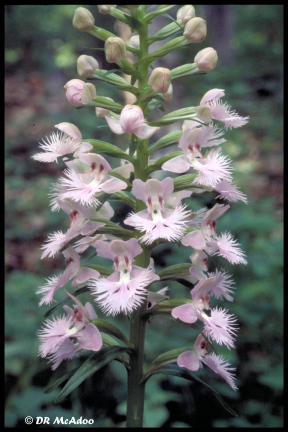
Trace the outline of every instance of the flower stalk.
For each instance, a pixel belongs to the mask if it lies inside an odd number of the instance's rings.
[[[98,5],[100,14],[109,14],[129,25],[133,34],[130,44],[108,31],[97,26],[91,12],[84,8],[77,8],[73,21],[74,29],[87,32],[104,42],[107,61],[118,65],[124,77],[99,68],[98,60],[82,54],[77,61],[78,74],[84,79],[107,82],[116,89],[131,92],[133,102],[123,105],[104,95],[99,95],[93,83],[73,78],[64,86],[68,102],[74,107],[92,108],[100,122],[104,122],[116,136],[126,134],[130,143],[126,151],[98,137],[84,138],[76,125],[65,122],[54,125],[59,130],[40,144],[41,151],[32,156],[35,160],[45,163],[57,162],[61,157],[66,166],[58,182],[54,184],[50,195],[52,211],[62,210],[67,214],[68,226],[66,233],[59,230],[49,235],[42,248],[42,258],[50,258],[59,253],[64,256],[66,267],[61,274],[50,277],[37,293],[42,295],[38,306],[51,304],[54,300],[54,294],[71,282],[71,287],[78,290],[49,311],[45,316],[52,314],[64,303],[65,315],[47,320],[38,334],[40,340],[39,355],[48,358],[54,371],[63,361],[72,359],[84,350],[92,351],[92,355],[69,380],[55,401],[59,401],[91,374],[115,359],[122,362],[128,373],[126,427],[143,427],[145,394],[145,383],[156,373],[169,373],[189,379],[189,374],[180,368],[196,371],[205,365],[223,378],[233,390],[237,390],[233,369],[225,359],[219,356],[213,344],[226,345],[229,349],[234,347],[237,328],[236,318],[223,307],[210,307],[210,297],[226,301],[233,301],[234,283],[230,276],[214,264],[214,256],[219,256],[234,264],[247,264],[246,258],[237,241],[229,232],[219,233],[216,228],[217,221],[231,206],[216,202],[209,210],[205,208],[195,211],[181,201],[197,194],[214,191],[218,198],[228,202],[242,201],[247,204],[247,199],[233,182],[231,161],[228,156],[221,154],[220,144],[226,141],[219,123],[226,129],[241,127],[248,122],[248,117],[241,117],[222,101],[226,91],[217,88],[207,91],[201,100],[185,108],[173,110],[160,117],[148,118],[154,109],[172,100],[173,88],[170,80],[214,70],[218,57],[216,51],[210,47],[199,51],[193,62],[181,65],[171,70],[161,65],[155,68],[153,62],[190,43],[199,43],[206,37],[206,21],[195,16],[195,8],[189,4],[179,9],[176,20],[149,37],[148,28],[151,20],[171,9],[176,5],[161,5],[147,13],[148,5],[125,5],[125,13],[115,5]],[[171,317],[198,332],[192,347],[173,348],[154,359],[144,373],[145,353],[145,329],[147,320],[157,314]],[[190,252],[190,262],[178,263],[157,272],[150,254],[160,243],[174,243]],[[98,316],[90,302],[82,303],[77,297],[88,292],[103,314],[114,317],[121,313],[129,316],[129,338],[114,325]],[[169,282],[175,280],[191,290],[185,298],[170,298],[168,294]],[[111,222],[114,213],[113,204],[115,200],[129,205],[132,209],[121,221]],[[93,263],[81,265],[81,255],[90,248],[94,249]],[[176,36],[155,51],[147,49],[154,42],[172,36]],[[154,160],[153,153],[157,150],[163,150],[174,144],[179,147]],[[182,121],[182,129],[165,132],[163,127]],[[99,265],[98,257],[110,260],[110,267]],[[168,286],[155,291],[157,281],[167,281]],[[116,168],[111,167],[106,156],[120,161]],[[150,145],[149,139],[158,132],[163,135]],[[135,61],[130,61],[129,53],[134,53]],[[73,300],[73,308],[65,304]],[[126,81],[125,75],[131,75],[131,80]],[[167,172],[159,177],[157,171]]]

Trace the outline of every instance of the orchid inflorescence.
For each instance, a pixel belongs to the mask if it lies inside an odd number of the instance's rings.
[[[248,121],[248,117],[241,117],[224,102],[225,90],[216,88],[209,90],[195,106],[173,111],[151,121],[150,114],[154,108],[172,100],[173,80],[187,75],[202,74],[214,69],[217,63],[217,52],[212,48],[205,48],[197,53],[193,62],[170,70],[165,67],[153,67],[153,62],[190,43],[200,43],[206,37],[206,22],[195,15],[194,6],[187,5],[180,8],[172,22],[152,36],[148,36],[148,26],[152,19],[166,12],[175,5],[158,5],[148,12],[147,5],[125,5],[125,9],[110,5],[98,5],[99,13],[111,15],[129,25],[133,33],[129,43],[96,25],[91,12],[81,7],[76,9],[72,24],[76,29],[87,32],[105,42],[105,55],[109,63],[116,63],[125,76],[100,69],[98,61],[91,56],[81,55],[76,63],[79,76],[88,80],[72,79],[64,86],[68,101],[75,107],[95,107],[97,115],[115,135],[114,145],[97,139],[84,139],[77,125],[65,122],[55,125],[57,131],[40,143],[40,152],[31,157],[43,163],[57,162],[61,157],[66,166],[62,176],[51,190],[51,211],[63,210],[69,216],[68,229],[50,234],[42,247],[42,258],[52,257],[62,252],[67,266],[63,272],[50,278],[37,292],[41,297],[39,305],[51,305],[56,291],[62,289],[73,302],[73,308],[63,305],[66,315],[46,320],[39,333],[40,343],[39,354],[50,359],[53,371],[65,360],[69,360],[85,350],[96,352],[119,345],[111,336],[119,338],[127,346],[109,357],[110,361],[116,358],[124,363],[128,371],[128,393],[127,426],[142,425],[144,393],[144,384],[153,371],[161,371],[162,364],[177,364],[180,370],[196,371],[206,365],[225,380],[236,391],[234,368],[216,351],[214,343],[233,349],[238,326],[236,318],[224,307],[210,307],[210,298],[232,302],[235,287],[231,275],[211,264],[212,257],[220,256],[232,264],[246,264],[245,255],[231,232],[216,232],[216,222],[231,207],[226,202],[247,201],[246,197],[233,182],[231,159],[220,152],[225,130],[244,126]],[[190,326],[196,334],[191,348],[175,348],[156,359],[143,375],[144,335],[146,320],[157,313],[167,315]],[[191,262],[171,266],[157,273],[150,253],[161,243],[176,243],[189,251]],[[83,305],[77,297],[85,291],[90,293],[92,302],[107,316],[128,315],[130,323],[130,340],[107,320],[99,319],[90,301]],[[97,95],[93,80],[103,81],[129,93],[132,99],[124,106],[108,97]],[[168,293],[169,286],[156,291],[154,282],[164,280],[169,283],[169,279],[183,280],[190,288],[190,295],[184,299],[170,299]],[[195,211],[182,203],[184,199],[206,191],[215,193],[215,198],[225,202]],[[111,204],[115,198],[132,208],[121,221],[111,222],[115,210]],[[96,256],[93,264],[81,265],[81,255],[90,248]],[[171,36],[177,36],[154,51],[148,52],[149,46],[154,42]],[[129,144],[125,152],[116,145],[120,134],[126,134]],[[182,121],[182,127],[165,135],[165,126]],[[109,259],[113,263],[109,268],[97,264],[97,257]],[[107,155],[119,160],[119,166],[113,169],[106,159]],[[177,144],[180,152],[165,153],[165,148]],[[163,149],[163,156],[159,159],[149,158],[155,151]],[[65,287],[70,280],[72,289],[77,289],[72,296]],[[149,145],[149,138],[155,134],[160,138],[153,144]]]

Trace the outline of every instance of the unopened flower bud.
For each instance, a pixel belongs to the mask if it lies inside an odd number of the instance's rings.
[[[133,46],[135,48],[139,48],[140,44],[139,35],[135,35],[131,36],[131,37],[129,41],[129,45]]]
[[[68,101],[74,106],[81,106],[89,103],[96,95],[96,89],[94,85],[90,83],[85,83],[84,81],[77,79],[72,79],[66,83],[64,87],[66,91],[66,96]]]
[[[112,5],[108,4],[110,5],[98,5],[98,9],[101,14],[109,14],[111,11],[111,9],[116,7],[116,5]]]
[[[208,47],[198,52],[194,59],[194,61],[197,65],[198,69],[201,71],[207,72],[213,70],[216,66],[218,60],[218,56],[216,50],[210,47]]]
[[[172,99],[173,93],[173,88],[172,84],[170,84],[168,89],[167,92],[162,94],[163,99],[166,101],[170,101]]]
[[[178,10],[177,15],[177,22],[180,24],[185,24],[191,19],[195,17],[195,8],[191,5],[185,5]]]
[[[105,116],[109,114],[109,110],[105,108],[97,107],[96,106],[95,112],[96,116],[101,119],[105,119]],[[108,97],[105,99],[108,99],[112,101],[114,100]]]
[[[199,106],[195,107],[196,114],[198,118],[204,122],[208,122],[211,121],[211,110],[209,106],[207,105],[203,105],[205,106]]]
[[[183,34],[188,41],[194,43],[198,43],[202,42],[205,38],[207,33],[206,22],[205,20],[199,17],[194,17],[187,22],[184,29],[184,33]]]
[[[73,19],[73,27],[78,30],[83,31],[88,31],[93,29],[95,22],[94,18],[90,11],[88,9],[81,7],[80,7],[75,10],[75,13]]]
[[[79,75],[85,78],[92,78],[95,70],[99,69],[99,65],[97,61],[97,60],[90,56],[85,55],[81,55],[77,60],[77,70]]]
[[[105,50],[106,60],[110,63],[117,63],[124,59],[126,55],[126,48],[125,43],[122,38],[116,37],[110,37],[106,40],[105,45]]]
[[[148,84],[152,89],[155,93],[166,93],[171,83],[171,72],[170,70],[166,68],[158,67],[153,70],[149,78],[148,83]]]
[[[91,83],[85,83],[82,93],[82,104],[85,105],[91,103],[93,98],[96,97],[96,90],[95,86]]]

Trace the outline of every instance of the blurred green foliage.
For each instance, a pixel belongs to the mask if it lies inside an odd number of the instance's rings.
[[[197,104],[203,94],[211,88],[225,88],[227,102],[242,116],[250,115],[250,122],[246,127],[227,132],[223,150],[233,159],[235,182],[248,197],[249,205],[238,202],[221,218],[217,228],[219,232],[229,230],[238,239],[247,255],[248,265],[234,267],[219,259],[218,263],[234,276],[237,288],[234,303],[227,307],[238,316],[240,329],[235,351],[219,350],[237,369],[238,392],[233,392],[221,379],[206,368],[198,372],[199,376],[217,390],[238,414],[238,418],[230,417],[207,390],[197,383],[187,383],[175,377],[154,376],[147,382],[144,427],[282,427],[283,355],[282,321],[283,317],[283,219],[282,153],[283,127],[282,113],[283,105],[283,5],[230,5],[231,9],[231,38],[226,40],[233,57],[230,64],[222,63],[219,50],[219,64],[214,71],[206,75],[186,77],[174,84],[173,109]],[[46,309],[38,308],[37,288],[45,283],[45,279],[62,271],[63,257],[41,261],[39,249],[48,234],[58,229],[67,230],[67,215],[50,212],[47,193],[60,174],[63,164],[41,164],[29,159],[37,150],[40,139],[51,132],[55,124],[64,121],[75,123],[86,138],[105,136],[106,141],[123,146],[122,138],[111,136],[109,129],[96,117],[93,109],[77,110],[66,103],[63,87],[68,80],[77,77],[75,61],[80,54],[94,55],[104,68],[115,67],[106,63],[101,50],[103,43],[86,34],[74,30],[71,23],[76,5],[5,5],[6,58],[6,142],[5,146],[6,238],[6,427],[25,426],[24,419],[26,415],[72,418],[81,416],[95,419],[94,427],[122,427],[125,418],[126,380],[123,365],[114,362],[95,374],[60,404],[52,403],[59,391],[43,394],[48,383],[80,364],[86,356],[62,364],[54,374],[45,360],[37,358],[38,342],[36,336]],[[170,318],[153,317],[147,327],[146,355],[148,364],[159,354],[172,348],[194,344],[194,332]],[[200,46],[189,46],[174,55],[175,67],[185,62],[191,62],[198,50],[216,44],[217,37],[208,29],[217,26],[215,6],[196,6],[196,14],[207,19],[208,37]],[[153,252],[157,270],[177,262],[190,262],[186,251],[179,250],[175,245],[161,245]],[[89,8],[100,25],[115,33],[113,17],[98,14],[97,6],[78,5]],[[195,210],[213,203],[213,195],[205,194],[187,200]],[[108,84],[96,83],[98,94],[122,100]],[[173,281],[169,286],[171,297],[188,296],[188,289]],[[116,317],[113,322],[127,334],[129,325],[126,317]],[[117,220],[130,209],[114,205]],[[169,14],[176,16],[173,8]],[[159,288],[166,285],[161,281]]]

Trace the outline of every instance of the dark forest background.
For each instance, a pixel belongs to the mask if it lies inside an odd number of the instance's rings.
[[[237,369],[237,384],[240,390],[234,393],[225,382],[206,368],[198,373],[200,377],[219,392],[225,400],[239,415],[235,418],[225,411],[205,386],[157,374],[147,383],[144,427],[154,427],[273,428],[283,426],[282,392],[283,388],[283,293],[282,289],[283,255],[283,5],[196,5],[196,14],[207,21],[208,35],[203,43],[193,45],[166,56],[160,65],[172,68],[191,61],[200,49],[211,46],[218,51],[219,61],[216,69],[205,75],[185,77],[175,82],[173,100],[165,105],[166,111],[198,104],[203,94],[212,88],[225,89],[225,99],[241,116],[250,116],[250,122],[245,127],[227,132],[223,149],[233,160],[235,182],[248,197],[249,204],[234,203],[218,224],[219,233],[227,229],[239,240],[248,258],[248,266],[224,266],[233,276],[237,287],[234,303],[228,308],[238,316],[240,328],[235,351],[223,350],[223,354]],[[45,283],[45,279],[62,271],[63,261],[61,256],[41,261],[39,249],[50,232],[67,229],[66,214],[50,212],[48,193],[60,175],[64,164],[41,164],[30,158],[38,151],[38,143],[53,132],[55,124],[66,121],[76,124],[86,138],[99,137],[116,145],[115,137],[104,127],[105,121],[97,119],[93,108],[78,111],[67,103],[63,87],[68,80],[77,78],[76,61],[81,54],[94,55],[104,69],[116,67],[107,63],[101,50],[103,42],[73,28],[72,19],[77,5],[6,5],[5,10],[5,101],[6,105],[5,128],[5,197],[6,331],[6,427],[25,427],[24,417],[29,416],[94,418],[94,427],[122,427],[125,419],[126,380],[123,365],[114,362],[89,378],[63,402],[55,405],[53,401],[59,392],[44,393],[51,379],[73,369],[85,356],[64,364],[53,374],[46,360],[37,357],[38,343],[36,333],[48,308],[38,308],[39,296],[34,295],[37,288]],[[186,346],[193,341],[193,333],[171,319],[156,318],[148,325],[146,347],[149,362],[161,353],[177,346]],[[153,256],[158,269],[176,263],[173,246],[165,245]],[[97,6],[78,5],[89,8],[95,18],[96,24],[116,33],[115,19],[108,15],[100,15]],[[123,103],[123,96],[107,85],[96,81],[97,93],[102,96],[109,96]],[[168,17],[159,17],[151,28],[151,34],[170,22]],[[127,334],[128,324],[125,316],[113,320]],[[199,208],[209,204],[211,197],[204,194],[195,205]],[[176,281],[170,288],[180,295],[186,292]],[[179,262],[188,258],[176,253]],[[175,19],[175,7],[168,12]],[[116,218],[122,209],[116,208]]]

